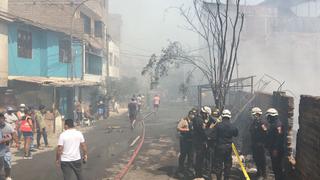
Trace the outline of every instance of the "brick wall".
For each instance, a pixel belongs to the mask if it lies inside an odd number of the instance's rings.
[[[70,30],[74,8],[74,6],[65,4],[60,4],[36,3],[31,3],[24,0],[10,0],[8,5],[9,13],[27,19],[31,20],[38,23],[43,24],[56,29],[64,31],[69,32]],[[74,26],[74,33],[83,33],[82,27],[83,25],[80,19],[75,19]]]
[[[299,111],[299,128],[297,138],[297,151],[296,156],[298,175],[299,173],[299,179],[308,180],[316,180],[320,179],[320,119],[320,97],[315,97],[302,95],[300,100]]]

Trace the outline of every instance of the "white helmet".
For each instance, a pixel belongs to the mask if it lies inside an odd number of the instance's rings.
[[[211,108],[207,106],[203,106],[201,109],[201,112],[211,115]]]
[[[224,118],[231,118],[232,117],[231,114],[230,110],[227,109],[223,110],[221,117],[222,116]]]
[[[27,106],[24,104],[20,104],[19,108],[20,107],[21,108],[25,108]]]
[[[252,107],[251,113],[252,115],[256,115],[257,114],[262,115],[263,114],[261,109],[258,107],[254,107],[253,109]]]
[[[279,115],[277,110],[273,108],[269,108],[266,113],[266,116],[274,116],[272,117],[277,116]]]
[[[7,111],[14,111],[14,110],[10,105],[8,108],[7,106]]]

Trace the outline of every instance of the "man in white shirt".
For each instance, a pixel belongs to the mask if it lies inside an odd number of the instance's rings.
[[[81,148],[83,155],[83,161],[86,162],[88,157],[87,152],[87,147],[82,133],[74,128],[74,123],[72,119],[68,119],[66,120],[65,121],[65,130],[64,132],[60,134],[59,138],[57,151],[56,158],[56,162],[57,166],[61,165],[62,173],[63,171],[64,180],[70,180],[72,176],[72,172],[74,172],[77,178],[77,180],[83,180],[81,165],[81,155],[80,148]]]
[[[14,114],[14,109],[12,107],[8,107],[7,110],[7,111],[4,116],[5,116],[6,120],[7,123],[10,124],[13,129],[16,130],[16,122],[18,121],[18,117]]]

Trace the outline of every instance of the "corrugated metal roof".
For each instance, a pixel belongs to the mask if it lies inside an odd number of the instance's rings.
[[[0,20],[4,20],[9,22],[13,22],[14,21],[14,17],[10,15],[3,11],[0,11]]]
[[[93,82],[76,79],[76,80],[58,79],[47,78],[43,77],[10,77],[7,79],[12,80],[25,82],[32,83],[44,86],[61,87],[71,87],[78,86],[76,87],[93,86],[97,86],[101,85],[101,84],[97,82]]]

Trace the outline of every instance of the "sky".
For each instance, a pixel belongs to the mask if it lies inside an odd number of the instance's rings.
[[[187,47],[192,48],[197,46],[198,41],[198,37],[193,33],[183,29],[184,24],[184,20],[180,17],[178,12],[172,7],[180,7],[182,4],[186,7],[190,7],[192,3],[192,0],[110,0],[109,11],[113,13],[121,14],[123,20],[122,39],[123,41],[122,46],[122,50],[128,50],[141,54],[149,54],[153,52],[158,52],[161,48],[167,44],[168,40],[174,41],[177,40],[183,42]],[[253,4],[262,1],[260,0],[247,0],[247,4]]]
[[[121,14],[123,23],[122,31],[121,58],[121,62],[125,65],[131,62],[136,65],[136,73],[133,75],[139,75],[139,73],[148,60],[151,54],[160,52],[163,47],[166,47],[169,41],[180,41],[185,46],[183,47],[191,50],[199,48],[199,39],[198,35],[183,28],[186,25],[184,20],[173,7],[185,6],[190,8],[192,4],[192,0],[110,0],[109,5],[109,12],[114,13]],[[297,95],[304,93],[310,94],[313,93],[317,93],[317,87],[313,86],[315,81],[309,81],[302,87],[298,82],[304,81],[300,76],[299,81],[291,80],[291,81],[287,79],[295,75],[294,74],[279,72],[282,67],[278,65],[278,68],[264,68],[265,73],[273,75],[281,80],[287,80],[286,84],[293,85],[288,89],[298,89]],[[297,63],[289,66],[297,72],[301,66],[301,64],[305,67],[303,71],[308,77],[314,77],[317,73],[309,73],[317,71],[308,71],[308,67],[314,69],[319,66],[319,63],[315,66],[298,61]],[[246,4],[256,4],[261,2],[263,0],[246,0]],[[254,70],[250,73],[255,73],[259,76],[263,75],[261,71],[255,72]],[[251,67],[242,63],[245,70]],[[267,67],[269,61],[266,61],[263,67]],[[125,70],[122,75],[128,75]]]
[[[154,53],[158,54],[162,48],[167,46],[168,42],[178,41],[182,43],[185,49],[189,49],[191,50],[199,48],[199,39],[198,35],[184,28],[186,25],[184,19],[179,14],[179,12],[174,8],[182,6],[187,7],[191,7],[192,3],[192,0],[109,0],[109,9],[110,13],[121,14],[123,23],[122,30],[121,57],[122,75],[127,76],[139,76],[142,69],[149,59],[150,55]],[[260,2],[262,0],[247,0],[246,4],[252,4]]]
[[[173,7],[179,7],[183,5],[185,7],[191,7],[192,3],[192,0],[110,0],[109,5],[109,9],[110,13],[121,14],[123,23],[122,30],[122,42],[121,46],[122,54],[122,63],[128,61],[134,61],[134,64],[144,65],[152,53],[159,53],[163,47],[167,45],[169,41],[180,41],[188,49],[194,49],[198,48],[199,39],[196,34],[183,28],[186,25],[183,18],[179,14],[179,12]],[[262,0],[246,0],[246,4],[254,4],[259,2]]]

